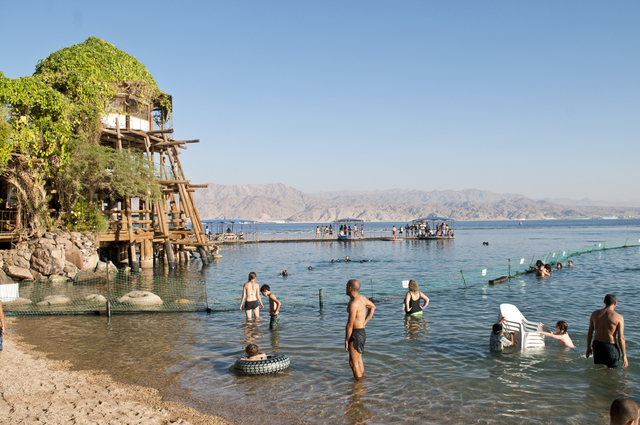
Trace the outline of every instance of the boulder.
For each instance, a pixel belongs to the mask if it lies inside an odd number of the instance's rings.
[[[33,280],[37,281],[46,280],[46,277],[44,276],[40,273],[34,270],[30,270]]]
[[[103,295],[99,294],[91,294],[87,296],[86,295],[85,300],[92,302],[100,303],[101,304],[105,304],[107,300],[106,299]]]
[[[70,248],[65,250],[65,257],[66,261],[74,264],[78,269],[82,269],[84,265],[84,261],[82,252],[76,247],[70,244]]]
[[[35,250],[31,258],[31,268],[45,276],[48,276],[60,273],[63,269],[65,265],[65,253],[63,248],[57,248],[50,245],[45,247],[43,244],[43,247]]]
[[[67,282],[68,278],[66,276],[56,275],[51,275],[49,279],[54,284],[58,284]]]
[[[83,271],[91,271],[95,269],[99,261],[99,257],[97,253],[96,253],[89,256],[84,259],[83,264],[80,268]]]
[[[13,306],[18,305],[27,305],[32,303],[32,301],[26,298],[20,297],[18,297],[18,298],[12,301],[7,302],[3,302],[3,305],[9,305]]]
[[[19,279],[29,280],[33,280],[32,272],[28,269],[23,268],[11,265],[11,266],[7,267],[6,270],[6,274],[11,277]]]
[[[52,296],[48,296],[42,301],[37,303],[38,306],[60,305],[69,303],[71,300],[70,298],[65,296],[59,295],[50,295]]]
[[[65,266],[63,270],[65,273],[74,272],[78,272],[79,270],[79,268],[74,264],[68,261],[66,261]]]
[[[11,284],[15,282],[9,277],[7,275],[4,271],[0,269],[0,284]]]
[[[100,272],[102,273],[106,272],[107,268],[107,264],[108,266],[110,275],[111,274],[117,274],[118,272],[118,268],[110,261],[107,263],[100,261],[99,261],[95,269],[96,272]]]
[[[146,306],[159,305],[163,304],[162,299],[158,296],[150,292],[146,291],[132,291],[121,297],[118,301],[124,304],[132,305],[137,306]]]

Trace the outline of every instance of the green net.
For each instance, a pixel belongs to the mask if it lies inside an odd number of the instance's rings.
[[[212,281],[162,277],[149,274],[131,274],[120,271],[116,273],[110,273],[108,285],[106,272],[81,272],[72,280],[25,282],[19,283],[19,298],[11,302],[2,302],[6,315],[84,314],[105,313],[107,297],[113,313],[138,312],[185,312],[238,310],[241,300],[235,291],[229,291],[228,283]],[[462,270],[457,273],[425,279],[417,281],[423,291],[470,288],[493,283],[498,284],[511,277],[530,272],[530,268],[539,260],[546,264],[565,263],[573,257],[596,251],[640,246],[640,239],[624,239],[607,241],[574,249],[564,249],[544,254],[509,259],[503,263],[476,270]],[[300,306],[315,307],[321,304],[346,304],[343,284],[324,287],[310,296],[309,287],[304,286],[289,288],[280,300],[291,307]],[[394,280],[362,280],[360,293],[377,301],[396,300],[405,293],[408,281]]]
[[[206,282],[175,278],[171,278],[142,274],[131,274],[120,271],[116,273],[109,273],[108,282],[106,272],[82,272],[77,274],[73,280],[23,282],[19,284],[19,299],[2,305],[6,314],[12,315],[77,314],[101,312],[106,311],[106,302],[108,297],[112,312],[157,312],[202,311],[207,310]]]

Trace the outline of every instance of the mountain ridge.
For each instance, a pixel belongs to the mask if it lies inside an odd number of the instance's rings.
[[[535,200],[519,194],[501,194],[477,189],[424,191],[399,189],[368,191],[337,191],[308,194],[282,183],[237,185],[227,186],[209,182],[209,187],[195,191],[194,197],[201,219],[212,219],[223,218],[268,221],[315,222],[328,222],[345,217],[361,218],[367,221],[407,221],[430,215],[448,216],[458,220],[505,220],[565,218],[628,217],[640,217],[640,208],[623,206],[597,206],[555,203],[548,200]]]

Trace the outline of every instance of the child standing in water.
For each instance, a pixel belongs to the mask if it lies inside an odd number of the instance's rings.
[[[263,296],[268,297],[269,301],[270,309],[270,330],[276,330],[280,317],[279,310],[281,306],[281,302],[279,302],[274,294],[270,290],[270,286],[265,284],[259,289]]]
[[[248,279],[250,279],[244,284],[240,308],[241,310],[244,309],[248,320],[252,319],[252,311],[255,315],[255,319],[259,318],[259,309],[264,307],[260,298],[259,287],[255,280],[257,276],[255,272],[250,272]]]
[[[539,334],[558,340],[560,344],[565,346],[568,348],[576,348],[572,341],[567,332],[568,326],[566,322],[562,321],[558,321],[555,327],[556,331],[552,334],[541,322],[541,325],[545,332],[538,332]]]

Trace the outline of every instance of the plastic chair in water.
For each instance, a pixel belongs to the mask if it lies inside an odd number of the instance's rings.
[[[511,304],[500,304],[500,314],[499,318],[504,317],[503,326],[505,330],[514,334],[514,345],[522,350],[533,348],[545,348],[545,343],[544,336],[536,332],[543,330],[540,324],[528,321],[522,314],[517,307]]]

